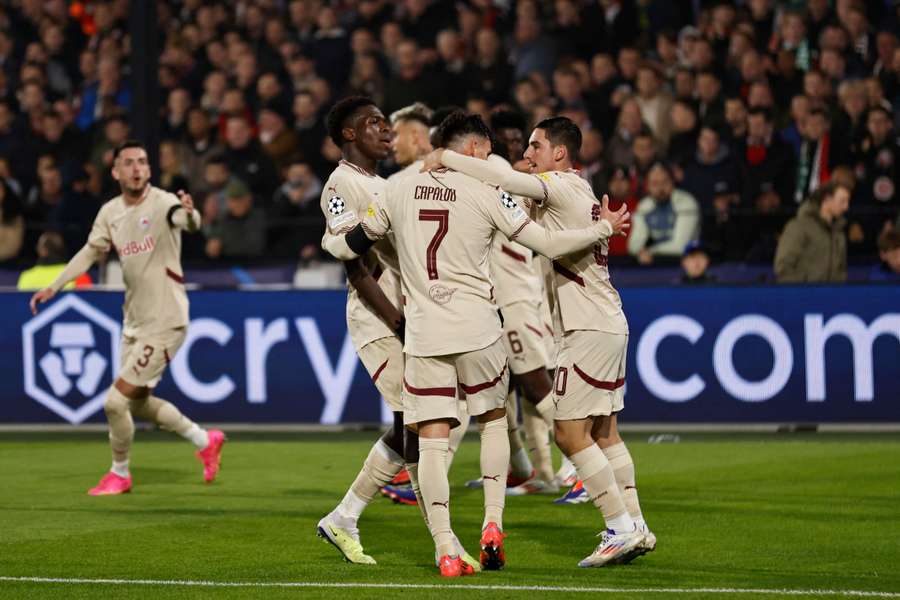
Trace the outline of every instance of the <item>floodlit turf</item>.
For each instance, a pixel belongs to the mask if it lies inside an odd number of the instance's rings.
[[[547,497],[509,498],[506,515],[508,569],[449,582],[440,579],[432,562],[433,547],[416,509],[377,498],[361,520],[362,543],[379,564],[372,567],[345,564],[334,549],[314,536],[316,521],[341,498],[377,433],[264,435],[233,434],[225,449],[220,481],[207,486],[189,445],[168,434],[139,432],[132,456],[133,493],[118,497],[91,498],[85,494],[109,464],[105,435],[0,435],[0,576],[249,582],[331,582],[435,584],[449,589],[206,588],[0,581],[0,598],[285,598],[290,597],[395,598],[510,598],[575,596],[570,592],[450,590],[455,584],[630,588],[714,588],[866,590],[900,592],[900,435],[826,436],[811,434],[758,436],[683,436],[679,444],[648,445],[644,435],[627,437],[636,464],[643,511],[659,539],[659,550],[624,567],[579,570],[575,564],[592,550],[601,521],[592,505],[554,506]],[[465,489],[462,482],[477,475],[477,440],[469,435],[451,471],[453,527],[470,552],[477,555],[482,493]],[[709,593],[604,593],[603,598],[701,598]]]

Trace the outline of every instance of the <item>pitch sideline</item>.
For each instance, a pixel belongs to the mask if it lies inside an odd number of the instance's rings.
[[[171,580],[33,577],[0,576],[0,582],[21,583],[121,585],[241,588],[311,588],[358,589],[463,590],[505,591],[573,592],[636,594],[683,594],[687,593],[706,594],[775,594],[790,596],[839,596],[885,598],[900,598],[900,592],[889,592],[854,590],[798,589],[734,588],[629,588],[566,586],[508,585],[461,584],[455,585],[388,583],[326,582],[231,582],[192,580]]]

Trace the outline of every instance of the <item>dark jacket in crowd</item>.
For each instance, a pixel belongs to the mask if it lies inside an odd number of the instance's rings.
[[[828,224],[820,215],[819,205],[808,200],[800,206],[797,216],[790,220],[786,226],[779,241],[775,259],[775,270],[776,278],[779,283],[813,283],[844,282],[847,278],[847,242],[844,229],[847,222],[841,217]]]
[[[699,203],[703,211],[711,208],[714,197],[718,195],[734,193],[738,190],[739,178],[739,173],[737,165],[727,147],[721,146],[718,154],[712,162],[708,163],[702,162],[697,155],[690,161],[685,169],[681,187],[692,194]]]

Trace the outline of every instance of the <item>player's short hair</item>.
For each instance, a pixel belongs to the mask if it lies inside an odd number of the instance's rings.
[[[342,133],[348,119],[360,108],[367,106],[375,106],[376,104],[373,99],[363,96],[349,96],[336,103],[328,113],[326,119],[326,125],[329,136],[336,145],[340,148],[346,143]]]
[[[566,117],[558,116],[542,120],[534,127],[537,129],[542,129],[553,147],[561,145],[566,147],[568,155],[570,160],[575,161],[582,145],[582,134],[579,127],[570,119]]]
[[[446,117],[437,128],[436,137],[439,146],[445,148],[462,138],[469,135],[475,135],[493,140],[491,132],[480,116],[476,114],[468,114],[460,110],[453,113]]]
[[[524,132],[527,126],[527,122],[524,116],[520,112],[512,110],[499,110],[490,114],[490,127],[495,132],[502,129],[515,129]]]
[[[391,124],[410,122],[417,122],[422,124],[426,127],[430,127],[433,111],[428,106],[421,102],[414,102],[416,103],[400,109],[392,113],[389,118]]]
[[[141,141],[134,139],[128,139],[123,142],[117,146],[114,150],[113,155],[113,162],[115,162],[121,153],[125,150],[133,148],[138,148],[143,150],[147,152],[146,146]]]

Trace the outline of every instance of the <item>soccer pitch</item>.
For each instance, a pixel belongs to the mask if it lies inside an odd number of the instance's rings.
[[[593,549],[602,522],[592,505],[555,506],[547,496],[508,498],[505,522],[508,563],[506,570],[450,581],[440,579],[432,561],[433,547],[417,509],[377,498],[360,521],[362,541],[378,566],[345,564],[336,550],[314,536],[317,520],[340,500],[377,433],[231,434],[218,482],[206,486],[190,445],[168,434],[138,432],[131,460],[135,489],[126,496],[91,498],[85,494],[109,465],[109,451],[104,434],[0,434],[0,598],[280,598],[295,597],[394,598],[466,598],[583,597],[586,592],[603,593],[604,598],[705,598],[806,596],[900,597],[900,435],[682,435],[680,444],[649,445],[645,434],[626,436],[637,466],[638,485],[645,516],[659,539],[658,550],[626,566],[582,570],[574,565]],[[477,555],[482,496],[462,484],[478,474],[478,438],[469,434],[451,470],[453,528],[470,552]],[[24,578],[56,578],[60,581],[28,581]]]

